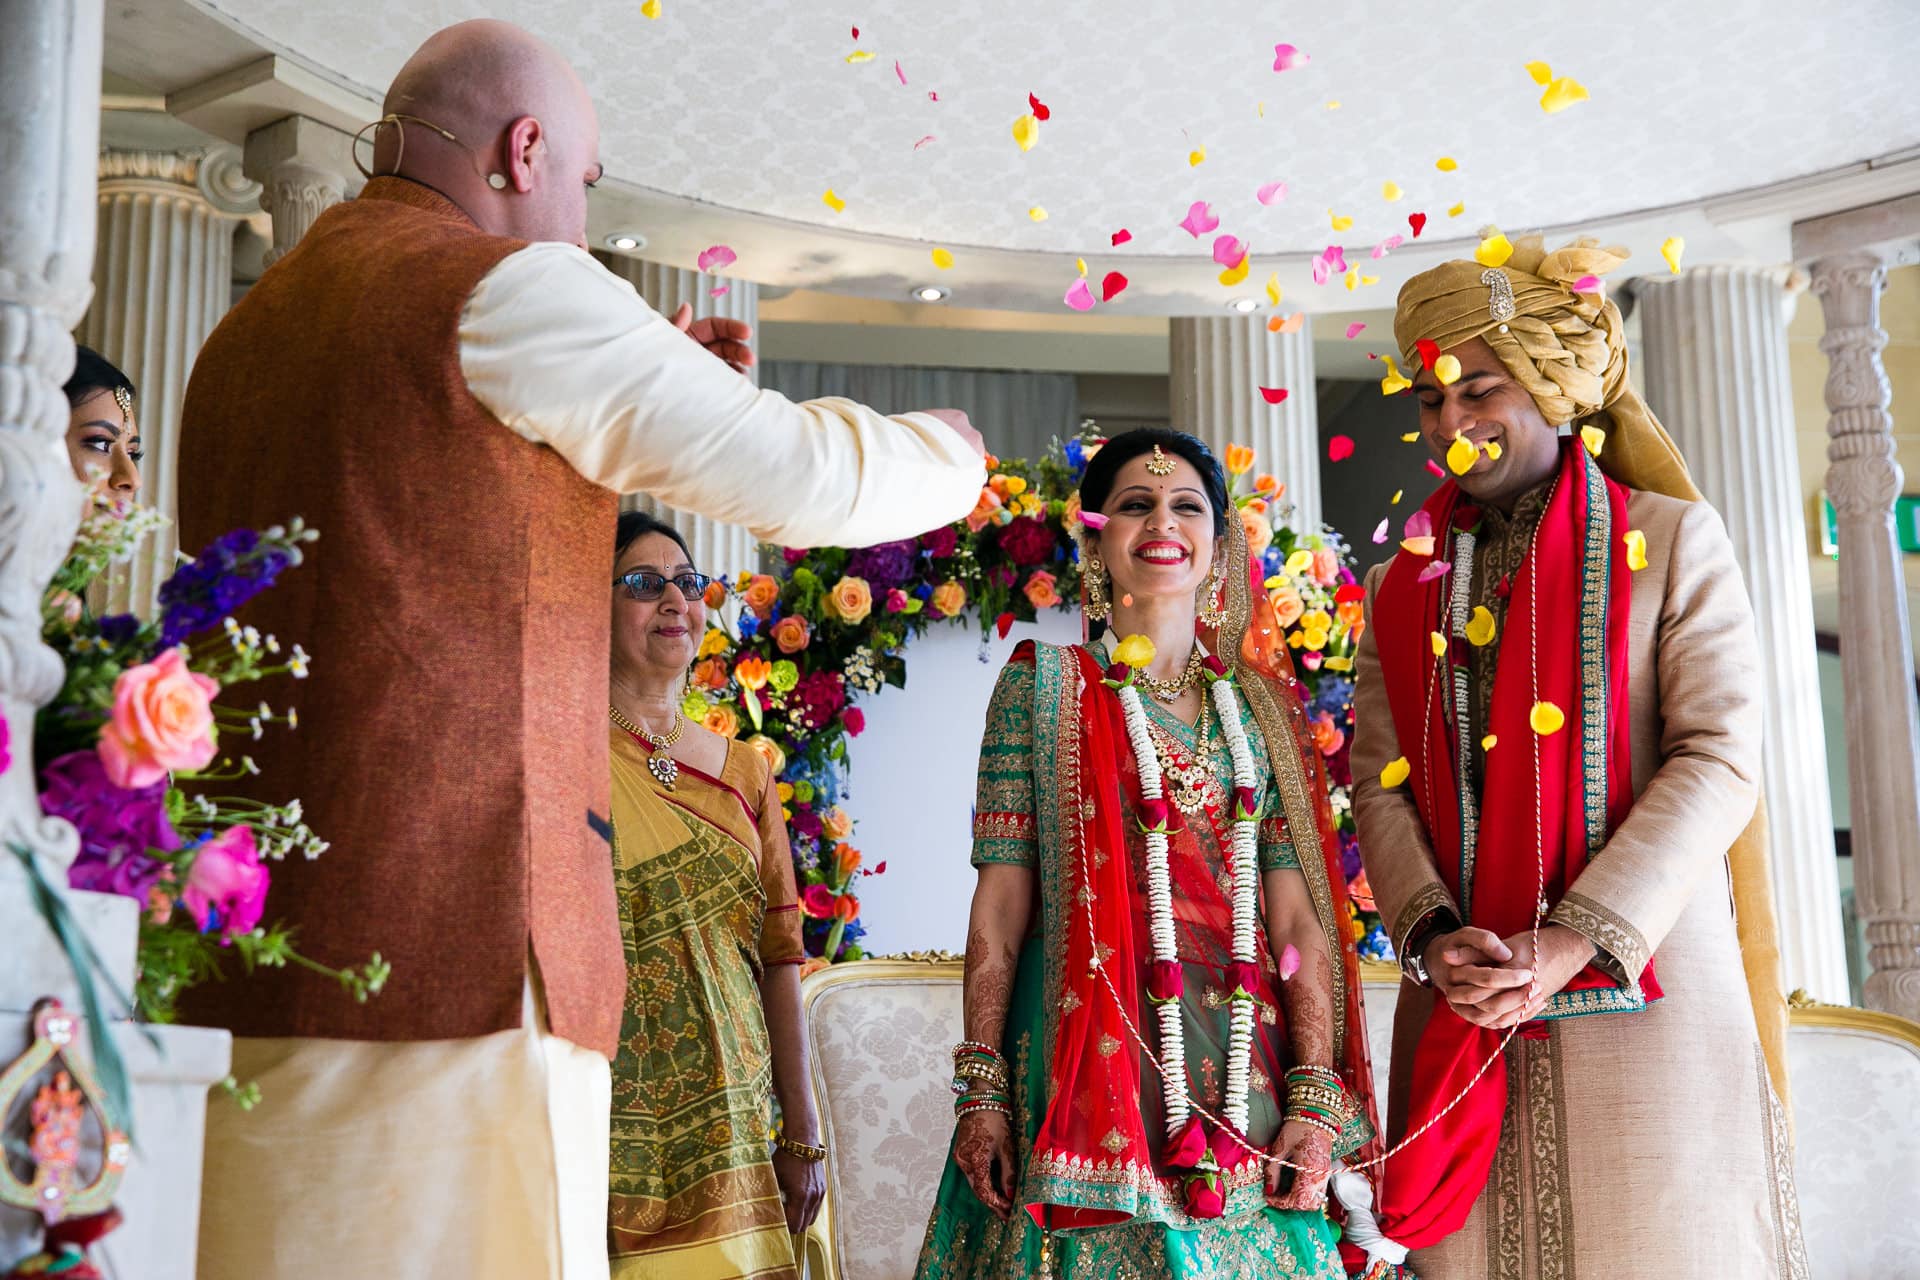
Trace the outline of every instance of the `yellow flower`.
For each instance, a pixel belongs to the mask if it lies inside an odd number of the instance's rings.
[[[871,590],[867,582],[861,578],[848,576],[842,578],[834,585],[826,601],[827,608],[844,623],[855,624],[865,619],[870,614],[872,603]]]
[[[787,764],[786,754],[780,746],[765,734],[757,734],[745,739],[745,745],[754,750],[766,760],[775,776],[783,771]],[[782,803],[790,802],[792,793],[790,784],[783,782],[777,785]]]
[[[719,628],[710,628],[704,634],[696,657],[707,658],[724,654],[728,648],[730,643],[727,633]]]
[[[964,587],[957,580],[949,580],[934,588],[930,601],[933,608],[943,617],[957,617],[966,604],[967,594]]]
[[[736,737],[739,731],[739,720],[732,707],[727,704],[713,704],[703,718],[704,727],[726,738]]]
[[[1152,662],[1156,654],[1156,649],[1152,641],[1144,634],[1134,634],[1123,639],[1115,648],[1113,654],[1115,661],[1132,668],[1145,668]]]
[[[1324,609],[1314,609],[1302,615],[1300,622],[1301,626],[1308,630],[1315,630],[1326,631],[1332,628],[1332,618]]]
[[[1230,475],[1241,475],[1250,470],[1254,461],[1254,454],[1252,449],[1244,445],[1230,444],[1226,447],[1224,462],[1225,468]]]

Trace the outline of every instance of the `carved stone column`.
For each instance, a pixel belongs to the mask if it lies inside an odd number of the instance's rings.
[[[262,203],[272,220],[273,245],[264,256],[264,266],[270,266],[295,245],[325,209],[355,194],[364,183],[351,159],[351,138],[343,132],[306,117],[289,116],[248,135],[243,160],[245,174],[263,187]]]
[[[1241,444],[1254,448],[1257,470],[1274,474],[1286,487],[1283,503],[1294,507],[1289,524],[1302,534],[1320,531],[1321,495],[1315,368],[1310,320],[1294,333],[1270,332],[1263,315],[1174,317],[1170,330],[1173,427],[1199,437],[1223,458],[1226,445]],[[1279,405],[1269,404],[1260,392],[1262,388],[1285,389],[1289,394]]]
[[[1813,263],[1813,288],[1824,308],[1826,331],[1819,346],[1831,362],[1824,395],[1830,414],[1827,489],[1838,515],[1842,671],[1846,720],[1852,745],[1848,757],[1857,912],[1866,923],[1870,970],[1864,986],[1869,1006],[1920,1020],[1920,706],[1916,705],[1909,617],[1892,511],[1905,479],[1895,456],[1890,386],[1880,357],[1889,337],[1879,324],[1879,297],[1886,284],[1886,263],[1874,253],[1853,253],[1824,258]]]
[[[1845,1003],[1849,992],[1819,690],[1805,524],[1788,366],[1787,326],[1792,306],[1785,269],[1716,266],[1689,270],[1677,279],[1644,281],[1639,290],[1647,400],[1679,445],[1697,485],[1723,517],[1759,623],[1762,682],[1766,690],[1762,772],[1770,829],[1770,854],[1785,982],[1825,1001]]]
[[[108,150],[98,160],[98,241],[94,264],[95,301],[80,328],[80,340],[120,366],[137,386],[136,413],[145,449],[141,502],[172,518],[176,513],[179,418],[189,371],[201,345],[230,304],[233,237],[238,218],[258,209],[259,186],[243,176],[238,149],[223,146],[201,153]],[[172,572],[177,544],[171,526],[150,539],[130,564],[116,571],[108,583],[107,608],[147,613],[159,585]]]
[[[758,326],[758,287],[755,282],[735,281],[631,257],[599,252],[596,256],[616,274],[632,283],[641,296],[660,313],[670,318],[682,304],[692,304],[695,320],[721,315]],[[678,510],[640,493],[623,497],[622,509],[643,509],[672,524],[685,539],[696,563],[703,572],[730,575],[755,571],[759,565],[758,543],[746,529]],[[715,297],[714,289],[726,290]]]

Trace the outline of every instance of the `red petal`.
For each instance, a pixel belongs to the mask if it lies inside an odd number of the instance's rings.
[[[1103,278],[1102,287],[1102,302],[1109,302],[1127,288],[1129,283],[1128,278],[1123,274],[1117,271],[1111,271]]]
[[[1335,600],[1336,604],[1343,603],[1357,602],[1365,599],[1365,587],[1355,582],[1354,584],[1344,584],[1335,590]]]
[[[1417,239],[1420,235],[1427,221],[1427,216],[1423,213],[1414,213],[1409,216],[1409,224],[1412,230],[1413,237]]]
[[[851,31],[852,39],[856,41],[859,39],[860,29],[856,26],[852,26]]]
[[[1429,370],[1433,369],[1440,357],[1441,352],[1436,342],[1430,339],[1421,339],[1415,342],[1423,367]]]
[[[1328,450],[1329,461],[1336,462],[1344,460],[1352,455],[1355,450],[1355,443],[1350,437],[1343,434],[1338,434],[1329,439]]]
[[[996,620],[996,627],[1000,638],[1004,639],[1009,633],[1016,616],[1011,612],[1003,612]]]
[[[1132,238],[1129,230],[1123,228],[1113,233],[1111,240],[1112,245],[1116,247],[1129,242]]]
[[[1038,100],[1036,96],[1029,93],[1029,104],[1036,119],[1043,122],[1050,119],[1050,109]]]
[[[1290,394],[1287,388],[1271,388],[1262,386],[1258,389],[1267,403],[1276,405],[1285,401]]]
[[[878,875],[885,872],[888,864],[886,860],[881,860],[872,870],[872,874]]]

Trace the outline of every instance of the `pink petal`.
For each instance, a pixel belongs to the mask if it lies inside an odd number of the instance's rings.
[[[1063,300],[1069,307],[1082,312],[1090,310],[1095,306],[1095,301],[1085,277],[1077,277],[1073,284],[1067,289]]]
[[[1277,405],[1284,402],[1290,394],[1287,388],[1271,388],[1262,386],[1257,389],[1268,404]]]
[[[1425,583],[1436,579],[1450,572],[1452,567],[1451,563],[1445,560],[1436,558],[1419,572],[1416,581],[1420,583]]]
[[[929,91],[928,96],[929,100],[937,103],[939,99],[937,92],[933,91]]]
[[[1389,521],[1384,517],[1375,528],[1372,537],[1373,543],[1377,545],[1385,543],[1388,539]]]
[[[1373,248],[1371,252],[1371,257],[1376,260],[1384,258],[1388,252],[1401,246],[1404,242],[1404,238],[1396,234],[1388,237]]]
[[[913,149],[917,151],[936,140],[935,135],[926,135],[919,139],[914,145]]]
[[[1129,230],[1123,228],[1112,234],[1111,241],[1113,246],[1117,247],[1130,241],[1132,237]]]
[[[709,290],[710,296],[715,297],[722,296],[729,292],[731,286],[727,284],[714,287]]]
[[[1178,225],[1196,239],[1219,228],[1219,218],[1213,214],[1209,204],[1203,201],[1196,201],[1191,206],[1186,216]]]
[[[705,274],[725,268],[737,260],[737,254],[727,245],[714,245],[700,253],[697,260],[698,269]]]
[[[1328,449],[1328,456],[1330,461],[1337,462],[1343,461],[1354,454],[1355,443],[1350,437],[1343,434],[1336,434],[1329,440]]]
[[[1283,982],[1291,979],[1299,971],[1301,964],[1300,954],[1293,944],[1289,943],[1284,946],[1277,962],[1279,976]]]
[[[1256,198],[1261,205],[1268,206],[1285,199],[1287,194],[1287,185],[1283,180],[1262,185],[1256,192]]]
[[[1430,458],[1425,461],[1425,469],[1431,474],[1438,478],[1445,479],[1446,474],[1442,467],[1435,461]]]
[[[1097,531],[1104,528],[1107,524],[1109,518],[1103,514],[1083,509],[1076,516],[1082,524],[1088,528]]]
[[[1574,282],[1571,287],[1574,292],[1581,293],[1598,292],[1601,286],[1599,280],[1596,276],[1589,274]]]
[[[1349,269],[1344,254],[1344,247],[1337,245],[1330,245],[1324,252],[1332,271],[1342,273]]]
[[[1223,234],[1215,238],[1212,253],[1214,261],[1223,267],[1231,268],[1236,267],[1247,254],[1247,244],[1231,234]]]
[[[1325,260],[1321,258],[1315,260],[1312,266],[1312,277],[1315,285],[1325,285],[1330,279],[1330,270]]]
[[[897,59],[894,64],[896,75],[899,81],[904,87],[908,82],[900,63]]]
[[[1417,510],[1408,519],[1404,527],[1404,537],[1411,539],[1415,538],[1433,536],[1434,530],[1432,518],[1426,510]]]
[[[1352,339],[1358,336],[1368,326],[1363,322],[1356,322],[1348,324],[1345,333],[1346,339]]]
[[[1285,43],[1275,45],[1275,58],[1272,70],[1277,72],[1289,70],[1306,65],[1310,60],[1310,56],[1298,50],[1295,46]]]

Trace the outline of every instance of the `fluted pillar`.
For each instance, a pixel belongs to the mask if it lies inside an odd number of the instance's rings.
[[[1879,300],[1886,281],[1886,264],[1878,255],[1862,252],[1824,258],[1813,263],[1813,289],[1824,307],[1825,333],[1819,346],[1830,362],[1824,397],[1830,414],[1826,489],[1837,511],[1840,585],[1841,648],[1857,912],[1866,924],[1870,970],[1864,986],[1868,1006],[1920,1020],[1920,705],[1916,704],[1909,614],[1892,512],[1905,480],[1895,455],[1890,385],[1880,355],[1889,338],[1879,323]]]
[[[1271,332],[1263,315],[1174,317],[1170,330],[1172,425],[1202,439],[1221,457],[1229,443],[1253,447],[1258,470],[1274,474],[1286,487],[1284,502],[1294,508],[1288,524],[1301,533],[1318,532],[1322,518],[1315,368],[1310,320],[1292,333]],[[1286,389],[1287,397],[1277,405],[1268,403],[1260,389]]]
[[[682,304],[691,304],[695,320],[718,316],[740,320],[758,327],[758,288],[755,282],[732,280],[618,254],[596,253],[602,262],[631,284],[654,309],[670,318]],[[686,540],[694,560],[703,572],[733,575],[757,570],[759,563],[758,541],[745,528],[681,511],[641,493],[624,496],[622,508],[647,510],[673,525]],[[713,291],[724,288],[717,297]]]
[[[351,160],[351,138],[343,132],[309,118],[291,115],[247,135],[243,163],[246,176],[263,187],[261,203],[272,219],[272,246],[264,256],[264,266],[270,266],[292,248],[324,210],[355,193],[364,182]]]
[[[98,156],[97,249],[94,260],[94,302],[80,328],[80,340],[122,368],[138,387],[135,409],[144,447],[142,503],[171,518],[177,516],[177,452],[181,409],[189,371],[201,345],[230,304],[233,237],[238,218],[258,208],[259,187],[243,176],[238,149],[222,146],[200,153],[109,150]],[[147,540],[131,562],[112,571],[107,588],[106,608],[147,613],[160,583],[172,572],[177,544],[171,525]]]
[[[1643,284],[1640,296],[1647,401],[1678,444],[1701,494],[1722,514],[1758,623],[1764,703],[1762,777],[1769,823],[1771,864],[1785,982],[1823,1000],[1846,1003],[1849,992],[1817,665],[1805,519],[1788,364],[1787,327],[1792,308],[1787,270],[1713,265]]]

